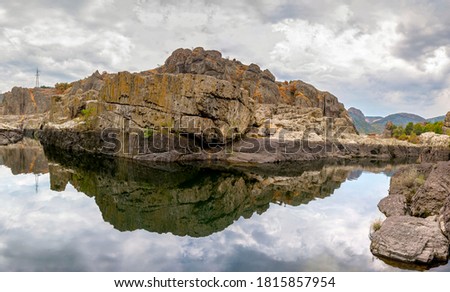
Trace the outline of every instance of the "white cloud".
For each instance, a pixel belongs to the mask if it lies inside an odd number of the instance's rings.
[[[95,71],[139,71],[153,68],[162,63],[172,51],[180,47],[190,48],[199,46],[222,51],[223,55],[238,59],[246,63],[255,63],[270,70],[281,79],[301,79],[338,96],[346,105],[359,107],[371,114],[385,114],[397,111],[411,111],[428,116],[443,114],[450,108],[437,106],[450,86],[449,75],[450,23],[446,14],[450,5],[444,1],[418,1],[413,4],[402,1],[395,2],[384,0],[371,2],[345,0],[337,1],[292,1],[288,0],[272,1],[265,0],[224,3],[219,1],[122,1],[106,0],[84,1],[57,1],[42,0],[16,6],[12,2],[4,3],[0,9],[0,48],[2,55],[0,66],[0,92],[9,90],[13,85],[30,86],[34,84],[34,71],[38,65],[42,71],[42,84],[51,85],[57,82],[81,79]],[[397,93],[397,103],[379,104]],[[422,107],[411,107],[410,103],[422,103]]]

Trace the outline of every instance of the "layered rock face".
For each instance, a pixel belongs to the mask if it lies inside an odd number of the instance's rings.
[[[50,103],[52,95],[56,94],[57,90],[50,88],[35,88],[31,89],[18,87],[14,87],[11,92],[7,92],[3,94],[4,98],[2,103],[4,115],[23,115],[38,114],[48,112],[50,109]]]
[[[38,136],[43,144],[70,150],[93,152],[153,161],[208,160],[225,160],[245,162],[272,162],[290,160],[311,160],[328,157],[352,158],[357,157],[393,158],[400,157],[418,157],[427,146],[415,146],[407,143],[386,141],[368,141],[357,136],[352,122],[343,105],[330,93],[320,91],[301,81],[277,82],[269,70],[262,70],[255,64],[245,65],[238,61],[222,58],[220,52],[198,49],[177,49],[160,68],[138,73],[123,72],[112,74],[96,72],[88,78],[69,84],[63,93],[52,89],[37,89],[29,90],[17,88],[6,94],[3,103],[8,114],[35,113],[23,119],[14,116],[13,121],[21,120],[15,129]],[[430,156],[437,158],[448,156],[448,152],[430,151]],[[36,114],[47,109],[50,111],[37,118]],[[12,102],[14,95],[19,102]]]
[[[167,127],[174,131],[193,135],[200,134],[208,141],[218,140],[223,143],[222,136],[231,141],[233,134],[244,134],[252,120],[252,106],[246,92],[234,86],[230,82],[203,75],[177,74],[159,74],[143,75],[124,72],[107,78],[104,86],[100,92],[99,101],[104,103],[101,110],[102,120],[98,122],[100,128],[120,126],[112,122],[112,112],[118,112],[125,113],[133,125],[141,128],[152,127]]]
[[[164,65],[156,69],[139,73],[100,74],[96,72],[91,77],[73,84],[72,88],[63,95],[53,96],[51,110],[51,121],[58,124],[81,116],[83,110],[91,108],[96,118],[92,129],[121,126],[124,118],[130,122],[129,126],[143,129],[153,127],[168,127],[177,132],[200,135],[208,142],[220,140],[229,141],[236,135],[244,135],[251,126],[264,127],[266,122],[271,119],[276,108],[280,106],[292,114],[284,121],[278,119],[278,126],[288,128],[297,123],[299,117],[311,124],[321,124],[327,117],[335,119],[336,127],[348,127],[347,133],[354,133],[353,125],[343,105],[338,102],[337,98],[328,93],[319,91],[310,85],[299,81],[281,83],[276,81],[273,75],[268,70],[262,71],[255,63],[248,66],[236,61],[232,61],[222,58],[220,52],[198,48],[194,50],[184,49],[176,50],[167,60]],[[255,105],[265,115],[255,119]],[[298,130],[303,134],[304,124]]]
[[[379,231],[375,232],[372,238],[371,250],[373,254],[391,259],[409,263],[423,264],[427,264],[439,262],[446,262],[448,258],[449,244],[448,239],[444,236],[436,223],[433,219],[428,219],[406,216],[393,216],[387,218],[383,223],[382,227]]]
[[[22,139],[24,135],[28,132],[32,133],[41,128],[47,119],[46,114],[49,112],[51,103],[51,96],[58,92],[54,89],[50,88],[36,88],[30,89],[26,88],[14,87],[11,91],[2,94],[2,99],[0,105],[0,145],[14,144]]]
[[[450,161],[433,164],[425,164],[409,166],[398,172],[392,177],[389,196],[380,201],[379,208],[388,218],[382,223],[381,228],[372,234],[371,252],[378,256],[414,264],[434,264],[446,262],[449,256],[450,222]]]
[[[302,115],[301,109],[308,108],[314,108],[319,109],[320,116],[341,119],[337,122],[350,128],[348,131],[355,132],[351,119],[344,107],[335,96],[327,92],[323,92],[318,90],[311,85],[299,80],[284,82],[277,82],[272,73],[268,70],[261,70],[259,66],[255,64],[245,65],[238,61],[234,60],[223,59],[221,53],[217,51],[209,51],[202,48],[197,48],[192,51],[188,49],[179,49],[173,52],[171,56],[167,59],[164,65],[156,69],[157,72],[164,73],[172,73],[176,74],[183,73],[206,75],[215,77],[216,79],[227,80],[235,86],[248,91],[250,97],[258,104],[272,104],[277,105],[284,104],[284,107],[293,106],[289,111]],[[270,119],[270,114],[264,118]],[[259,127],[261,122],[256,121]]]
[[[73,83],[63,94],[55,95],[51,99],[50,122],[45,128],[41,139],[44,144],[57,146],[61,148],[96,152],[106,149],[104,136],[110,137],[113,145],[106,152],[121,156],[132,156],[138,159],[172,161],[181,160],[225,159],[230,155],[215,146],[239,141],[250,132],[253,138],[266,137],[285,140],[314,139],[324,140],[328,132],[355,134],[354,127],[343,105],[338,102],[337,98],[300,81],[278,83],[268,70],[263,71],[255,64],[248,65],[222,58],[220,52],[198,48],[193,50],[185,49],[176,50],[161,67],[140,73],[121,72],[117,74],[95,73],[86,79]],[[236,149],[232,144],[228,149],[231,153]],[[271,157],[269,161],[275,161],[279,158]],[[89,137],[90,141],[82,141]]]

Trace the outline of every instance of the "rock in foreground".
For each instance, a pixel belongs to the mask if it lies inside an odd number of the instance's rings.
[[[438,262],[446,262],[448,258],[449,246],[449,241],[442,233],[437,222],[434,221],[432,217],[426,219],[409,216],[393,216],[387,218],[383,223],[382,227],[372,235],[371,251],[374,255],[413,264],[430,264]]]
[[[448,261],[449,254],[450,222],[450,161],[431,164],[412,165],[399,171],[392,177],[389,195],[380,201],[378,207],[388,218],[383,222],[379,230],[375,231],[371,237],[371,250],[374,255],[392,260],[415,264],[422,264],[431,265]]]

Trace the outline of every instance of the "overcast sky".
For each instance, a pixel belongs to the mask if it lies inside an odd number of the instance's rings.
[[[59,81],[73,81],[86,77],[96,70],[110,72],[147,70],[162,64],[171,52],[179,47],[192,48],[199,46],[220,50],[224,56],[238,59],[245,63],[256,63],[272,72],[280,80],[300,79],[337,96],[348,107],[358,107],[368,115],[384,115],[395,112],[412,112],[428,117],[442,115],[450,110],[450,59],[450,0],[373,1],[299,0],[222,1],[70,0],[0,0],[0,92],[4,92],[15,86],[34,87],[36,66],[41,70],[41,85],[52,85]]]

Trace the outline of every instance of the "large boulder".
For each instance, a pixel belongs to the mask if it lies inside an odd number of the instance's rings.
[[[372,253],[377,256],[414,264],[430,264],[448,261],[449,245],[449,241],[442,233],[437,222],[431,217],[426,219],[409,216],[391,216],[384,221],[380,229],[374,232],[371,237],[372,240],[370,248]]]
[[[431,264],[444,262],[448,260],[450,232],[450,161],[434,163],[423,164],[406,167],[398,171],[391,179],[391,184],[388,196],[379,202],[379,209],[388,217],[378,230],[372,234],[371,250],[374,255],[399,261],[418,264]]]

